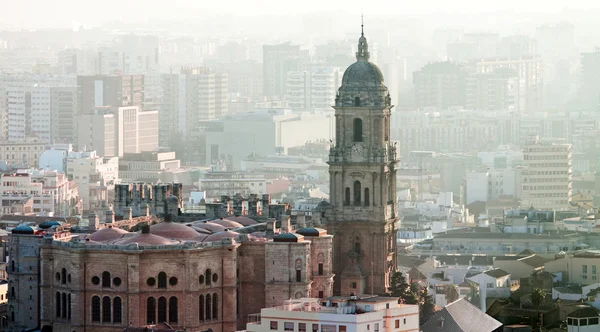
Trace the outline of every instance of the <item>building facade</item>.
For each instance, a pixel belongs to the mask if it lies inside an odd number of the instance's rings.
[[[118,179],[118,157],[103,158],[97,155],[95,151],[87,152],[70,152],[66,160],[67,174],[70,180],[74,180],[77,185],[82,202],[82,207],[84,211],[94,210],[103,207],[107,207],[111,195],[114,191],[114,186]]]
[[[0,160],[5,162],[5,164],[23,167],[37,167],[40,156],[46,149],[46,143],[43,143],[38,137],[27,137],[26,139],[16,142],[10,142],[4,141],[0,142]]]

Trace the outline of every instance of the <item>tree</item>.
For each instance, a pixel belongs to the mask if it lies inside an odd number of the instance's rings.
[[[393,273],[391,277],[390,288],[388,295],[394,297],[399,297],[399,301],[406,304],[405,300],[409,297],[409,286],[404,275],[399,271]]]
[[[406,298],[405,299],[404,303],[409,304],[421,304],[422,299],[421,294],[421,292],[417,283],[411,283],[409,287],[409,291]]]
[[[480,308],[481,304],[480,297],[479,289],[477,288],[478,286],[471,285],[470,290],[468,297],[469,302],[478,308]]]
[[[422,325],[428,321],[435,313],[435,306],[433,298],[433,296],[428,294],[428,288],[425,288],[422,294],[422,299],[420,307],[420,315],[419,320],[420,318],[420,325]]]
[[[531,295],[531,299],[532,303],[536,309],[536,319],[540,320],[539,319],[539,310],[540,306],[544,303],[546,295],[546,294],[542,289],[538,288],[534,288]]]

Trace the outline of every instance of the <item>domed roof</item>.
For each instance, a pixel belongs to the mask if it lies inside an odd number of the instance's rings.
[[[158,224],[150,226],[150,233],[156,235],[161,236],[166,238],[177,239],[192,239],[198,236],[199,233],[190,227],[183,224],[176,223],[170,222],[163,222]]]
[[[17,227],[13,228],[11,233],[14,234],[34,234],[35,232],[33,228],[29,226],[25,225],[18,225]]]
[[[203,234],[208,234],[208,235],[213,233],[213,232],[207,229],[199,227],[195,225],[193,225],[190,227],[198,232],[198,233]]]
[[[368,44],[363,32],[358,43],[358,50],[356,54],[357,61],[348,67],[344,73],[341,86],[338,91],[335,103],[335,107],[391,107],[391,102],[388,89],[384,84],[383,74],[380,69],[374,64],[369,61],[370,55],[368,49]]]
[[[180,241],[170,239],[160,236],[152,234],[139,233],[137,235],[120,240],[114,242],[114,244],[119,245],[126,245],[136,243],[142,246],[145,245],[151,246],[154,245],[166,245],[179,244]]]
[[[211,242],[220,241],[225,238],[237,238],[240,234],[236,232],[225,230],[226,231],[219,232],[212,234],[205,238],[203,242]]]
[[[227,217],[227,219],[241,224],[244,226],[248,226],[257,224],[258,222],[255,220],[246,216],[230,216],[232,217]]]
[[[583,307],[579,309],[572,312],[567,315],[567,317],[580,318],[590,318],[597,317],[599,316],[598,311],[590,307]]]
[[[179,203],[179,201],[178,197],[174,195],[170,195],[168,199],[167,200],[168,203]]]
[[[37,226],[41,229],[48,229],[52,227],[53,226],[60,226],[61,224],[60,222],[56,221],[45,221],[40,224]]]
[[[224,226],[213,222],[208,222],[204,223],[193,223],[194,227],[206,229],[212,232],[213,233],[224,231],[227,227]]]
[[[119,239],[123,237],[124,235],[130,233],[122,229],[114,227],[109,227],[97,231],[89,235],[87,238],[92,241],[99,242],[110,241]]]
[[[228,219],[215,219],[217,220],[212,220],[211,223],[215,223],[223,226],[227,228],[241,228],[245,226],[242,224],[232,220]]]
[[[276,242],[298,242],[302,240],[303,238],[304,237],[300,234],[292,233],[281,233],[275,236],[274,235],[273,241]]]
[[[317,237],[321,235],[326,235],[326,230],[320,228],[310,227],[304,227],[306,228],[302,228],[296,231],[297,234],[300,234],[304,236],[308,236]]]

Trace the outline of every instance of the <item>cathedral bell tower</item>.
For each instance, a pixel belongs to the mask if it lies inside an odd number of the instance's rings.
[[[334,293],[341,295],[372,293],[379,294],[386,293],[389,285],[390,273],[397,270],[396,236],[397,224],[396,175],[397,155],[396,146],[390,142],[390,114],[393,106],[380,69],[369,61],[368,44],[363,32],[360,35],[356,56],[357,61],[346,69],[335,102],[336,139],[330,150],[329,158],[330,186],[330,205],[327,214],[327,226],[329,234],[333,234],[333,267],[336,275]]]

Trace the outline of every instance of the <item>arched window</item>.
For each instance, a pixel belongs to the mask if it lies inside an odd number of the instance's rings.
[[[360,106],[360,97],[358,96],[356,96],[354,100],[354,106]]]
[[[167,321],[167,301],[165,297],[160,297],[158,300],[158,318],[157,323],[162,323]]]
[[[199,320],[202,321],[203,321],[205,316],[203,315],[205,314],[204,309],[204,297],[205,296],[201,295],[199,297]]]
[[[110,288],[111,284],[111,277],[110,272],[104,271],[102,274],[102,287],[109,288]]]
[[[212,303],[213,307],[212,318],[218,320],[218,297],[216,293],[214,293],[213,296],[212,301],[214,302]]]
[[[205,316],[207,320],[210,320],[211,316],[211,295],[209,294],[206,295],[205,306]]]
[[[361,244],[358,242],[357,241],[354,245],[354,252],[358,254],[362,253],[361,252]]]
[[[211,278],[212,280],[211,274],[211,270],[209,269],[207,269],[205,273],[205,279],[206,285],[210,285],[211,283]]]
[[[370,204],[370,195],[369,188],[365,188],[364,191],[364,204],[365,206],[369,206]]]
[[[353,141],[356,142],[362,142],[363,140],[363,131],[362,120],[359,118],[355,118],[353,121]]]
[[[360,181],[356,180],[353,185],[354,193],[354,205],[356,206],[360,206],[361,204],[361,185]]]
[[[167,288],[167,276],[165,272],[160,272],[158,275],[158,288]]]
[[[64,268],[62,268],[61,273],[61,282],[62,284],[66,284],[66,269]]]
[[[99,296],[96,296],[92,297],[92,311],[91,309],[92,315],[92,322],[100,322],[101,314],[101,301]]]
[[[66,293],[62,293],[62,298],[61,302],[62,306],[61,310],[62,318],[67,318],[67,298]]]
[[[344,205],[349,206],[350,204],[350,189],[351,188],[347,187],[345,189],[345,196]]]
[[[178,319],[178,301],[176,297],[170,297],[169,302],[169,323],[177,323]]]
[[[105,323],[110,323],[111,321],[111,301],[110,297],[106,296],[102,298],[102,322]]]
[[[67,297],[67,319],[71,320],[71,294],[68,294]]]
[[[122,301],[120,297],[115,297],[113,300],[113,322],[116,323],[121,323],[122,321]]]
[[[147,324],[155,324],[156,322],[156,302],[155,298],[151,297],[147,299],[146,312],[147,310]]]
[[[55,308],[56,312],[56,316],[58,319],[61,315],[61,296],[60,292],[56,292],[56,306]]]

